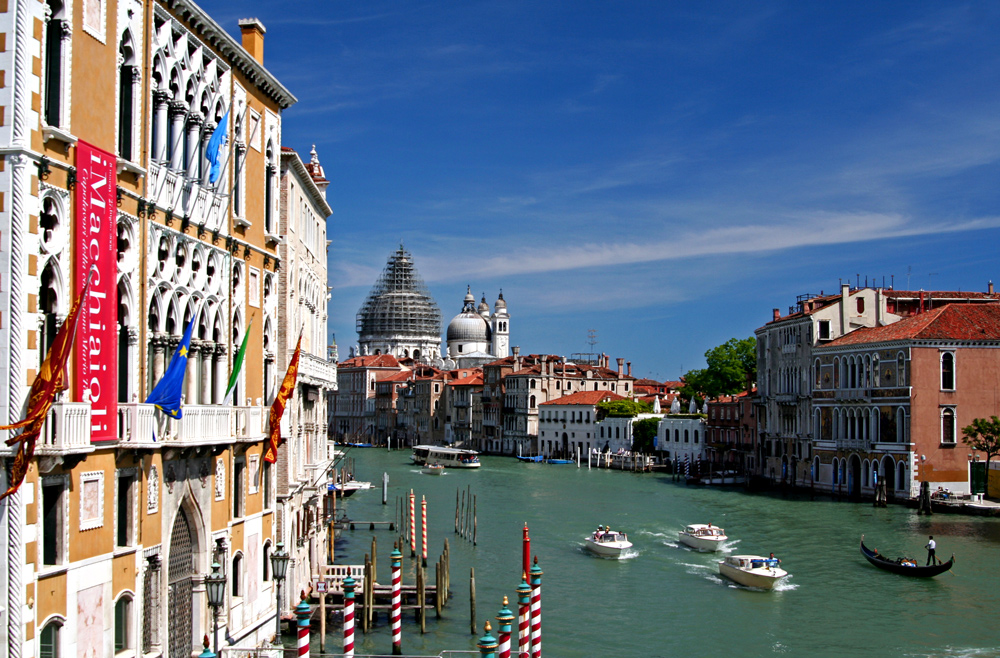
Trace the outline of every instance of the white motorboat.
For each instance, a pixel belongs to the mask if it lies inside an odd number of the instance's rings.
[[[445,470],[445,466],[441,464],[436,463],[424,465],[421,469],[421,473],[427,475],[443,475]]]
[[[623,552],[632,547],[632,543],[628,541],[627,534],[604,529],[601,525],[599,529],[590,535],[585,541],[587,549],[594,553],[603,557],[619,558]]]
[[[478,457],[478,451],[439,446],[423,445],[417,445],[412,448],[411,460],[414,464],[422,466],[429,463],[435,463],[454,468],[479,468],[481,464]]]
[[[770,590],[783,578],[789,574],[778,566],[779,562],[776,558],[748,555],[738,555],[730,556],[719,562],[719,574],[745,586],[759,589]]]
[[[358,491],[371,489],[371,483],[353,480],[351,480],[345,483],[336,483],[332,485],[330,490],[339,492],[342,497],[347,497],[352,495]]]
[[[677,534],[680,542],[690,547],[700,551],[719,551],[722,545],[728,538],[722,528],[708,524],[692,524],[687,526]]]

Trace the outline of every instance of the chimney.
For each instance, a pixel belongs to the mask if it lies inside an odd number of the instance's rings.
[[[263,65],[264,51],[264,35],[266,30],[262,22],[256,18],[248,18],[237,21],[242,34],[242,46],[259,64]]]
[[[849,313],[848,305],[850,293],[849,292],[850,288],[849,284],[841,284],[841,291],[840,317],[841,321],[841,336],[848,334],[850,330],[848,321]]]
[[[920,292],[919,301],[919,306],[918,313],[923,313],[924,311],[924,292],[922,288],[919,292]]]
[[[627,367],[627,374],[630,378],[632,376],[631,373],[631,363],[630,361],[626,363]]]
[[[991,279],[988,283],[988,294],[993,295],[994,293],[994,288],[992,280]]]
[[[781,316],[780,313],[780,309],[774,307],[773,312],[773,321],[775,321],[779,320]]]
[[[624,374],[624,358],[619,357],[616,359],[618,368],[617,367],[619,377],[622,377]]]
[[[519,346],[513,346],[513,354],[515,363],[514,364],[514,372],[519,371],[521,367],[521,363]]]

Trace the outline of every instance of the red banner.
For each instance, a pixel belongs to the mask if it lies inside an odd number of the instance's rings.
[[[298,372],[301,343],[301,333],[295,351],[290,362],[282,384],[270,408],[268,434],[265,447],[264,460],[270,463],[275,463],[277,459],[277,450],[281,444],[280,429],[280,421],[288,401],[293,395]]]
[[[80,140],[77,144],[76,225],[75,279],[77,294],[83,291],[89,270],[95,269],[87,297],[83,301],[81,320],[78,331],[78,348],[75,352],[75,400],[91,402],[91,440],[97,442],[117,439],[117,410],[118,386],[117,343],[118,339],[117,296],[116,157]]]

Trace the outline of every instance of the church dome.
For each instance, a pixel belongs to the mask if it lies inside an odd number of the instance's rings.
[[[503,297],[502,290],[499,295],[498,299],[495,304],[495,309],[498,314],[502,311],[505,312],[507,311],[507,305]]]
[[[452,319],[447,328],[447,341],[480,342],[489,342],[489,327],[485,320],[477,312],[463,312]]]
[[[470,287],[464,299],[462,312],[453,318],[447,328],[446,340],[450,343],[454,341],[482,343],[488,343],[490,331],[488,323],[477,310],[475,306],[475,300]]]
[[[485,318],[489,318],[490,314],[490,309],[488,304],[485,299],[485,295],[484,294],[477,309],[479,314]]]
[[[411,255],[401,246],[389,258],[385,268],[357,315],[357,329],[361,343],[403,338],[411,341],[440,342],[441,313],[416,270]]]

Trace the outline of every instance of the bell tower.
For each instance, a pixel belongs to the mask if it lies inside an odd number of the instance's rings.
[[[491,318],[491,327],[492,331],[491,350],[494,357],[499,358],[504,358],[509,356],[510,335],[509,332],[509,321],[510,317],[507,310],[507,305],[505,301],[501,290],[494,307],[494,312]]]

